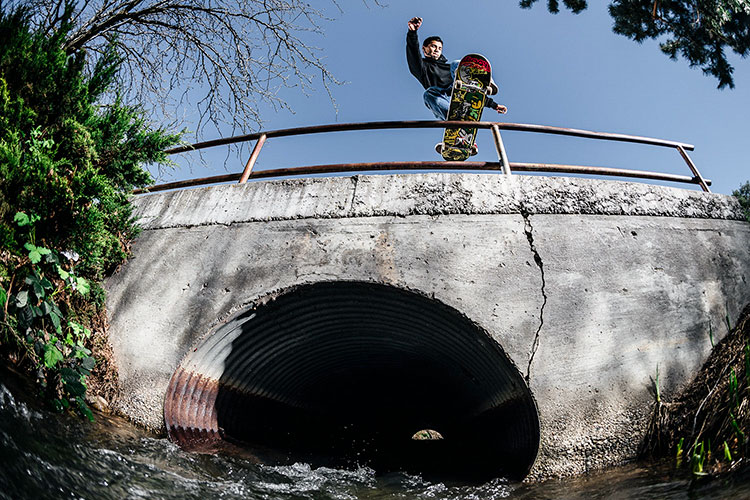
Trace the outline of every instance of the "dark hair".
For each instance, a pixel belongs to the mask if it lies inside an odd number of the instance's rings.
[[[442,46],[443,42],[442,39],[438,36],[431,36],[426,38],[423,42],[422,46],[424,47],[428,46],[431,42],[436,41],[441,43]]]

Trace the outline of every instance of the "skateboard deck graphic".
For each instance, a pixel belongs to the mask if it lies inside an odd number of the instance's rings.
[[[447,120],[468,121],[480,121],[491,77],[491,67],[489,61],[479,54],[470,54],[462,58],[456,71]],[[445,160],[462,161],[469,157],[476,137],[477,128],[445,128],[441,154]]]

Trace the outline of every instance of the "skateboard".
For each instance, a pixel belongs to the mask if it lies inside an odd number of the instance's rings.
[[[453,86],[447,120],[470,121],[480,121],[491,79],[491,66],[488,60],[479,54],[469,54],[462,58],[457,68]],[[441,154],[445,160],[461,161],[466,160],[469,156],[477,134],[477,128],[445,128]]]

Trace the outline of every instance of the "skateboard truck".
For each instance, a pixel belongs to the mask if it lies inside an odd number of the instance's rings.
[[[457,90],[461,90],[466,89],[467,91],[471,91],[483,93],[490,96],[491,89],[489,86],[485,88],[475,85],[468,83],[461,82],[460,80],[454,80],[454,88]]]

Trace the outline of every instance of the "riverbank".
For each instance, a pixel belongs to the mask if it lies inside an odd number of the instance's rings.
[[[86,390],[85,399],[90,406],[101,412],[109,412],[116,401],[119,393],[118,376],[117,366],[114,360],[112,347],[109,341],[107,315],[105,308],[90,304],[79,298],[72,300],[81,317],[85,318],[85,324],[92,334],[83,340],[83,346],[91,351],[91,356],[96,362],[90,374],[85,378]],[[0,361],[5,369],[31,383],[36,383],[30,393],[36,394],[41,405],[51,406],[52,402],[48,391],[38,367],[29,354],[29,348],[23,348],[16,343],[8,341],[0,344]]]
[[[714,347],[709,357],[689,385],[671,402],[662,401],[658,395],[658,379],[655,380],[656,398],[650,428],[642,449],[642,457],[672,457],[677,467],[689,467],[695,475],[718,474],[735,469],[747,461],[750,432],[750,330],[750,306],[748,304],[726,337]]]

